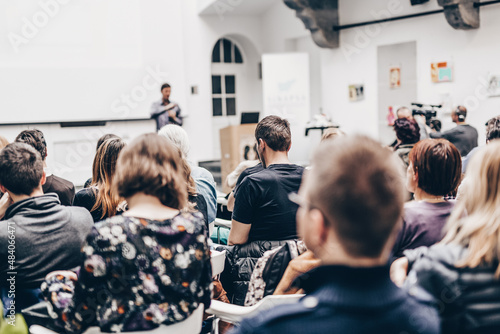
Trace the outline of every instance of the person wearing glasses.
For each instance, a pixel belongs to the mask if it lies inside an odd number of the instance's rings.
[[[437,310],[423,302],[415,299],[391,282],[388,261],[398,223],[403,209],[404,189],[399,169],[398,158],[376,141],[364,136],[347,136],[322,143],[315,153],[311,169],[305,176],[298,195],[292,197],[300,206],[297,213],[297,225],[299,234],[307,246],[321,262],[321,266],[298,278],[297,284],[307,295],[294,304],[282,305],[259,314],[252,318],[243,320],[233,333],[384,333],[388,334],[413,333],[439,333],[439,322]]]

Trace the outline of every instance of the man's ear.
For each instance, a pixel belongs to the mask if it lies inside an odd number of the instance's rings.
[[[48,149],[46,146],[45,151],[45,157],[43,157],[43,160],[45,160],[48,155]]]
[[[266,145],[265,140],[264,142],[262,138],[259,138],[258,140],[258,144],[261,149],[264,149]]]
[[[40,183],[41,187],[42,186],[46,183],[46,174],[44,169]]]
[[[0,185],[0,191],[3,193],[7,193],[7,189],[2,185]]]
[[[291,140],[290,143],[288,147],[287,152],[289,152],[291,148],[292,144]]]
[[[326,227],[326,222],[322,213],[317,209],[310,209],[309,215],[310,223],[309,223],[311,231],[315,231],[313,232],[310,237],[316,248],[323,247],[327,241],[329,229],[327,225]]]

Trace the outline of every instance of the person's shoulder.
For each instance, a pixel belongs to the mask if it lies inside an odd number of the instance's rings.
[[[293,304],[283,305],[278,306],[268,311],[262,312],[251,318],[243,320],[233,333],[273,333],[279,331],[280,329],[292,327],[290,323],[292,322],[300,326],[301,328],[297,328],[297,333],[301,332],[305,332],[305,326],[307,326],[307,318],[319,310],[317,307],[306,307],[301,301]]]
[[[80,198],[78,199],[82,199],[95,198],[96,192],[92,187],[88,187],[90,188],[84,188],[75,193],[75,199]]]
[[[60,205],[60,210],[68,212],[71,216],[71,222],[77,225],[79,225],[86,224],[90,226],[94,224],[94,221],[91,214],[90,213],[86,208],[77,206],[68,206]]]
[[[60,189],[64,189],[65,188],[70,190],[75,188],[73,183],[70,181],[56,175],[52,175],[50,176],[52,179],[53,187]]]

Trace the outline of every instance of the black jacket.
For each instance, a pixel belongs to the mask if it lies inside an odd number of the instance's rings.
[[[267,251],[285,244],[288,241],[255,241],[244,245],[228,246],[219,246],[216,250],[226,250],[226,260],[224,272],[221,275],[220,279],[223,286],[231,303],[238,305],[244,305],[245,299],[252,273],[258,260]],[[273,284],[276,288],[280,278]]]
[[[437,303],[442,321],[442,333],[479,333],[483,334],[500,333],[500,281],[494,277],[498,262],[491,265],[485,265],[475,268],[457,268],[456,264],[466,255],[467,249],[458,245],[450,245],[438,244],[429,248],[423,247],[403,252],[409,261],[410,272],[404,286],[410,294],[417,295],[421,298],[427,298]]]

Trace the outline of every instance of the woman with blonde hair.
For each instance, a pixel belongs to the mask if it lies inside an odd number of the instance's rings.
[[[473,159],[467,173],[466,190],[463,197],[456,205],[445,228],[447,232],[443,240],[430,248],[424,247],[404,252],[405,257],[396,260],[391,267],[391,276],[396,284],[402,285],[412,295],[436,302],[440,312],[443,333],[500,333],[500,153],[500,141],[492,143],[477,153]]]
[[[92,173],[92,181],[90,187],[80,190],[75,196],[73,205],[84,207],[89,210],[95,222],[102,220],[109,217],[114,216],[117,212],[119,205],[122,201],[112,187],[112,183],[117,159],[120,152],[125,147],[125,143],[119,138],[112,138],[104,141],[97,151],[93,162]]]
[[[128,210],[121,215],[109,218],[95,225],[82,249],[82,261],[79,274],[72,272],[54,272],[48,275],[41,291],[51,306],[51,315],[66,333],[80,333],[90,326],[99,326],[102,332],[119,332],[142,331],[183,321],[202,305],[206,307],[210,305],[212,278],[209,248],[201,213],[186,212],[188,198],[182,161],[176,148],[165,139],[155,133],[139,136],[123,150],[118,159],[113,185],[114,191],[128,202]]]

